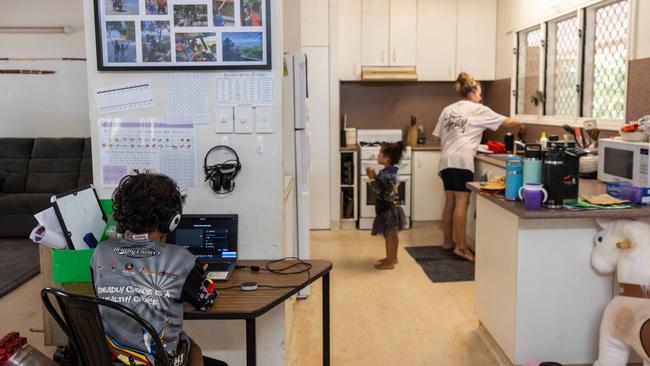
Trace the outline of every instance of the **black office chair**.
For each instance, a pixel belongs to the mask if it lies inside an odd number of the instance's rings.
[[[145,331],[149,333],[154,343],[155,353],[155,366],[173,366],[170,361],[157,333],[149,323],[132,310],[120,304],[98,298],[67,293],[61,290],[47,287],[41,291],[41,298],[46,308],[67,336],[76,353],[77,358],[83,366],[114,366],[105,336],[105,332],[98,306],[105,306],[126,315],[141,326]],[[204,366],[229,366],[224,362],[204,357]],[[55,296],[60,309],[60,313],[54,307],[50,299],[50,294]]]

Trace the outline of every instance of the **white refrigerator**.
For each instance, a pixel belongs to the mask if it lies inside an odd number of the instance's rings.
[[[310,259],[310,251],[309,233],[310,225],[310,207],[309,186],[310,167],[309,144],[308,115],[306,101],[308,94],[307,71],[307,59],[305,53],[299,52],[285,55],[285,63],[283,95],[284,107],[290,112],[285,114],[285,123],[290,126],[289,141],[293,140],[293,151],[287,164],[292,164],[292,169],[295,180],[296,212],[294,225],[296,229],[293,255],[302,259]],[[299,297],[306,297],[309,293],[308,288],[299,293]]]

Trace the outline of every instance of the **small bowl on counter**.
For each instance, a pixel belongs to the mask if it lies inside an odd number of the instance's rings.
[[[620,130],[619,129],[619,133],[621,137],[624,141],[631,142],[647,142],[648,140],[648,136],[647,132],[643,131],[629,132],[624,132]]]

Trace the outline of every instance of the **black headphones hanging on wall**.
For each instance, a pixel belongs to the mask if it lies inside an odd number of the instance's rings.
[[[207,153],[204,159],[204,166],[205,180],[208,181],[211,188],[216,194],[227,194],[233,192],[235,185],[235,179],[242,167],[238,155],[234,149],[224,145],[219,145],[210,149]],[[207,165],[208,158],[212,152],[217,151],[218,150],[223,150],[228,151],[234,155],[234,159],[229,159],[217,164],[211,165]]]

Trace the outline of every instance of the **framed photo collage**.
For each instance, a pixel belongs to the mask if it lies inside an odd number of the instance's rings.
[[[271,69],[270,14],[270,0],[94,0],[98,69],[103,71],[128,70],[239,69]]]

